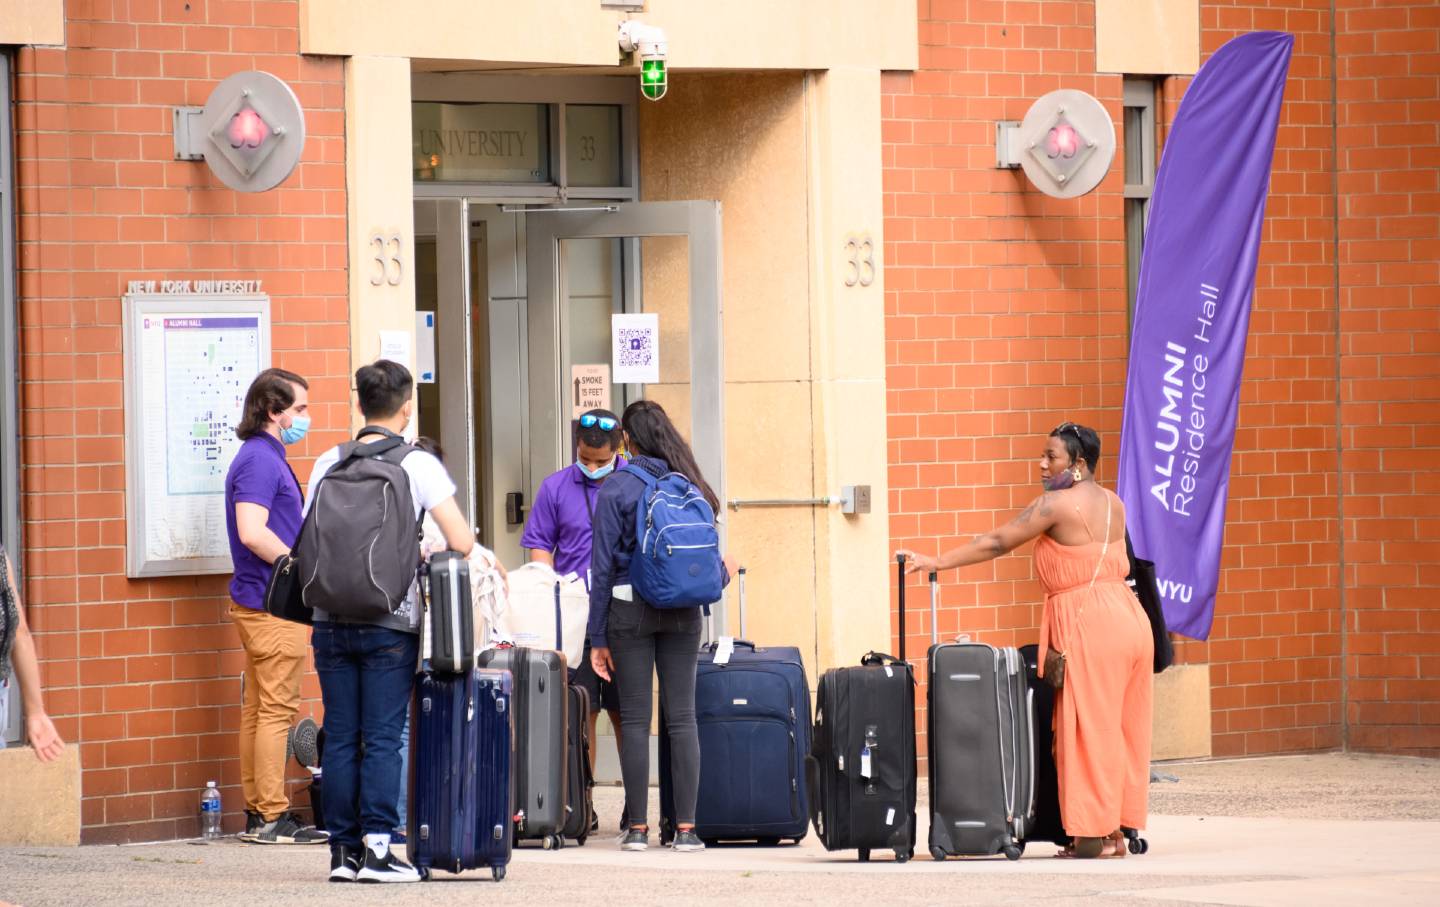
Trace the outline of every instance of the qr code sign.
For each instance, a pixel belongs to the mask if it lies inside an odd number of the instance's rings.
[[[642,328],[621,328],[619,331],[620,345],[619,367],[648,367],[652,364],[654,356],[653,332]]]

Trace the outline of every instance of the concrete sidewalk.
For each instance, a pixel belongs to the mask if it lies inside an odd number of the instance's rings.
[[[1058,903],[1080,902],[1323,905],[1371,900],[1391,904],[1440,904],[1440,781],[1440,761],[1328,755],[1165,766],[1180,782],[1152,784],[1151,852],[1143,856],[1104,861],[1053,860],[1054,846],[1033,844],[1018,865],[999,859],[934,862],[924,853],[924,804],[919,855],[908,865],[897,865],[886,855],[860,865],[853,852],[825,853],[812,834],[801,845],[772,848],[716,847],[700,855],[679,855],[654,847],[645,854],[621,853],[612,838],[621,798],[615,787],[596,790],[605,831],[586,846],[548,852],[529,846],[517,852],[506,881],[496,886],[482,870],[417,886],[324,885],[329,856],[325,848],[261,847],[232,841],[70,849],[13,848],[0,851],[0,899],[21,905],[222,903],[303,905],[340,904],[441,905],[486,902],[540,904],[736,903],[829,904],[854,902],[1012,904],[1035,898]]]

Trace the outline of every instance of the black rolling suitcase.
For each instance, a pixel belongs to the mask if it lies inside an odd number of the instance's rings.
[[[429,642],[425,657],[433,672],[458,674],[467,672],[475,666],[475,636],[474,613],[468,560],[455,551],[444,551],[433,554],[419,572],[426,601],[426,614],[429,624],[425,639]]]
[[[915,727],[915,682],[910,665],[905,661],[904,559],[898,561],[901,585],[899,615],[899,659],[871,651],[858,666],[826,670],[819,683],[811,756],[806,760],[811,816],[816,832],[827,850],[858,849],[860,861],[868,861],[874,849],[892,849],[897,862],[906,862],[913,856],[916,838],[917,765]]]
[[[1048,683],[1038,676],[1039,645],[1031,644],[1019,648],[1026,672],[1026,678],[1033,695],[1035,787],[1034,813],[1027,832],[1027,840],[1052,842],[1062,846],[1068,845],[1071,839],[1065,832],[1061,816],[1058,793],[1058,782],[1054,751],[1053,721],[1055,692]],[[1123,828],[1131,854],[1142,854],[1148,852],[1148,841],[1135,829]]]
[[[929,852],[937,862],[951,855],[988,856],[1002,853],[1015,861],[1023,854],[1033,803],[1035,770],[1031,694],[1021,656],[1014,647],[996,647],[963,639],[950,643],[939,644],[937,625],[937,575],[931,572],[932,645],[928,654],[927,736],[931,817],[929,835]]]
[[[587,841],[595,814],[593,802],[594,782],[590,762],[591,746],[589,719],[591,709],[589,692],[581,686],[571,685],[568,690],[567,725],[567,763],[565,817],[560,836],[576,841],[582,847]]]

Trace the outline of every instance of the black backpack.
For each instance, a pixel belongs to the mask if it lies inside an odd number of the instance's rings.
[[[392,616],[401,608],[416,576],[419,558],[420,521],[416,519],[409,478],[400,463],[416,449],[389,430],[373,426],[362,429],[356,440],[341,446],[337,463],[322,476],[313,491],[313,498],[293,554],[301,569],[301,593],[305,608],[321,609],[336,618],[368,622]],[[367,443],[359,439],[378,433],[384,439]]]

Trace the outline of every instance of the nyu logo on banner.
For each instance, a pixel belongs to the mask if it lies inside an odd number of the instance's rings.
[[[1222,545],[1230,463],[1253,288],[1278,119],[1293,41],[1287,33],[1257,32],[1229,41],[1204,64],[1185,94],[1161,160],[1144,244],[1131,344],[1119,462],[1119,487],[1136,553],[1154,562],[1168,628],[1195,639],[1207,639],[1211,627]]]

